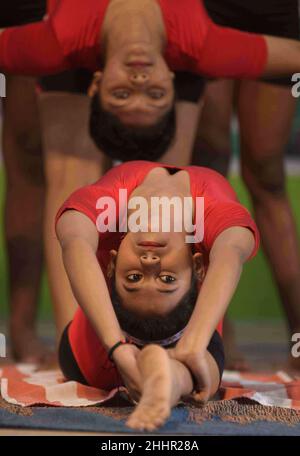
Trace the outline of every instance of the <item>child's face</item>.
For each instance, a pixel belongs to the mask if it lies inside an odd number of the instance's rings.
[[[125,308],[142,316],[153,315],[164,316],[175,308],[177,304],[190,288],[192,274],[194,267],[194,260],[190,246],[184,243],[181,236],[177,233],[168,234],[164,233],[128,233],[123,240],[118,251],[113,254],[115,261],[115,286]],[[150,242],[160,244],[155,246],[146,243]]]
[[[167,66],[163,58],[159,56],[151,60],[138,62],[137,60],[127,63],[120,56],[116,55],[108,60],[105,65],[103,72],[99,73],[98,86],[98,95],[101,99],[101,106],[107,111],[117,116],[124,125],[145,127],[154,125],[171,109],[174,102],[173,74]]]

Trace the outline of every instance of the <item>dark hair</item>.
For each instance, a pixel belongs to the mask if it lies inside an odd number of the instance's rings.
[[[159,316],[150,317],[148,316],[144,318],[139,315],[124,308],[120,297],[117,292],[115,285],[115,279],[113,279],[112,284],[111,300],[120,325],[122,329],[132,336],[142,340],[153,341],[161,340],[170,337],[185,328],[189,321],[195,306],[198,294],[198,286],[197,277],[193,272],[190,289],[181,299],[176,306],[170,313],[163,317]]]
[[[145,127],[137,126],[126,126],[119,120],[117,116],[103,109],[99,95],[95,94],[91,101],[90,123],[89,121],[90,134],[97,147],[102,150],[105,154],[113,159],[124,161],[139,160],[155,161],[160,158],[172,143],[175,136],[176,124],[175,105],[153,125]]]

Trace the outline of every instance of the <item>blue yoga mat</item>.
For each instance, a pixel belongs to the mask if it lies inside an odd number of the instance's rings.
[[[124,425],[124,421],[105,416],[86,410],[81,410],[61,407],[57,408],[37,407],[33,409],[33,416],[24,416],[12,413],[4,409],[0,409],[0,428],[46,429],[53,430],[97,432],[136,434],[139,432],[130,429]],[[162,428],[150,434],[165,435],[197,435],[210,436],[214,435],[225,436],[264,436],[268,435],[281,436],[300,436],[300,424],[293,426],[288,426],[278,423],[272,423],[264,421],[260,421],[245,425],[236,424],[225,422],[217,418],[200,424],[196,424],[188,421],[189,411],[184,407],[178,407],[172,410],[172,414],[166,424]]]

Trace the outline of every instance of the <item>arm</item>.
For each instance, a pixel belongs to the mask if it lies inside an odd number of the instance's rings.
[[[225,313],[238,284],[244,263],[250,256],[254,248],[255,243],[253,234],[248,228],[240,227],[234,227],[224,230],[216,239],[209,254],[209,266],[198,297],[194,311],[181,340],[184,344],[188,343],[193,345],[197,351],[205,351],[215,329]]]
[[[207,347],[214,331],[224,315],[238,284],[244,263],[249,257],[253,251],[255,243],[254,237],[252,233],[248,228],[238,227],[233,227],[225,230],[217,237],[210,252],[209,263],[209,267],[199,294],[194,311],[182,337],[175,347],[171,352],[171,356],[179,361],[183,362],[194,374],[200,394],[193,395],[195,400],[208,400],[213,389],[213,381],[209,371],[209,365],[207,355]]]
[[[55,35],[51,26],[51,22],[48,20],[22,26],[12,27],[2,30],[0,36],[0,69],[5,72],[35,76],[50,74],[63,71],[69,67],[63,55]]]
[[[75,297],[92,324],[98,337],[106,349],[108,349],[120,340],[125,340],[113,308],[103,273],[99,265],[96,255],[99,235],[96,227],[88,217],[77,211],[69,210],[62,215],[58,221],[56,229],[62,249],[62,255],[65,268]]]
[[[291,75],[294,73],[299,72],[300,68],[300,42],[295,40],[282,38],[271,36],[264,36],[267,45],[268,55],[267,63],[265,67],[263,75],[265,76],[284,75]]]
[[[125,339],[114,311],[104,276],[96,256],[99,238],[97,229],[91,220],[83,214],[74,210],[69,210],[62,214],[56,225],[56,230],[62,249],[63,262],[75,297],[91,323],[96,333],[106,350],[110,348],[117,342]],[[139,350],[136,346],[127,344],[119,347],[113,354],[113,358],[128,390],[134,399],[138,399],[141,391],[141,382],[136,360]]]
[[[213,77],[244,78],[256,78],[264,76],[273,76],[290,75],[300,71],[300,43],[295,40],[256,34],[219,26],[211,21],[209,27],[202,50],[198,67],[198,71]]]

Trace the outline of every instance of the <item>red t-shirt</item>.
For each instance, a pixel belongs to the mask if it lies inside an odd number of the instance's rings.
[[[211,169],[193,166],[176,168],[188,171],[190,178],[191,194],[193,198],[204,197],[204,238],[202,242],[194,245],[194,250],[203,252],[207,267],[210,250],[215,240],[221,232],[230,227],[236,226],[247,227],[253,232],[255,239],[255,246],[250,258],[256,254],[259,246],[259,234],[256,226],[250,214],[238,201],[234,191],[225,178]],[[155,167],[175,168],[164,164],[145,161],[132,161],[113,168],[96,183],[82,188],[74,192],[61,207],[56,217],[56,223],[63,212],[69,209],[73,209],[83,213],[96,225],[98,216],[103,211],[96,208],[98,199],[102,197],[112,197],[116,203],[117,215],[119,211],[119,189],[126,189],[128,200],[132,191],[142,183],[148,173]],[[91,325],[83,311],[79,307],[69,329],[69,338],[74,355],[83,374],[90,384],[106,389],[122,384],[119,376],[113,364],[107,359],[107,355]],[[117,250],[125,233],[111,232],[99,233],[99,247],[96,254],[109,288],[110,284],[106,274],[109,261],[109,252],[113,249]],[[101,371],[100,360],[105,359],[105,368]],[[222,330],[222,321],[217,329],[221,334]]]
[[[41,22],[6,29],[0,36],[0,69],[7,72],[34,75],[44,75],[57,73],[69,69],[79,67],[87,68],[93,71],[100,68],[100,38],[102,25],[109,0],[48,0],[49,15]],[[165,24],[168,41],[165,51],[166,60],[172,70],[184,70],[214,77],[243,77],[254,78],[262,75],[267,59],[267,45],[262,36],[218,26],[208,16],[201,0],[157,0],[161,8]]]

